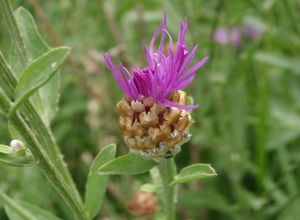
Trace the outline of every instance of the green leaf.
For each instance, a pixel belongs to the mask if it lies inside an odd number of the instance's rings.
[[[33,18],[29,11],[28,11],[22,7],[19,7],[19,8],[15,10],[14,15],[17,22],[18,28],[22,36],[22,39],[26,47],[27,55],[30,59],[34,59],[38,57],[49,50],[48,46],[38,31],[37,27]]]
[[[0,145],[0,155],[1,153],[5,154],[9,154],[13,152],[12,148],[9,146],[4,145]]]
[[[11,110],[11,114],[15,113],[19,106],[31,96],[35,92],[49,80],[65,60],[69,52],[69,47],[60,47],[51,50],[38,58],[27,66],[19,80],[16,90],[16,100]]]
[[[104,165],[98,170],[98,174],[101,175],[105,175],[109,174],[113,175],[124,174],[139,174],[144,173],[148,171],[158,164],[155,161],[151,160],[147,160],[138,155],[130,153],[127,154],[119,157],[109,162]]]
[[[298,220],[299,218],[300,212],[299,205],[300,201],[300,197],[299,196],[297,197],[292,198],[279,214],[278,220]]]
[[[2,199],[5,205],[5,210],[10,220],[42,220],[40,219],[47,220],[62,220],[51,213],[50,213],[40,208],[28,203],[20,201],[16,201],[12,199],[3,193],[0,192],[0,199]]]
[[[140,191],[149,192],[158,192],[162,190],[162,186],[159,184],[150,184],[149,183],[142,185],[139,189]]]
[[[34,159],[32,155],[26,155],[26,150],[25,148],[21,150],[20,150],[16,153],[15,154],[11,147],[4,145],[0,145],[0,165],[6,165],[19,167],[30,166],[34,165],[37,163]]]
[[[200,164],[194,164],[186,167],[181,170],[178,175],[175,176],[175,180],[170,184],[173,184],[171,185],[180,183],[189,182],[195,180],[201,179],[217,175],[214,169],[208,164],[202,164],[198,163]]]
[[[22,156],[18,156],[13,153],[9,154],[4,154],[0,153],[0,165],[5,165],[18,167],[22,167],[33,166],[37,164],[37,161],[32,157],[34,156],[25,156],[27,155]]]
[[[294,71],[295,73],[299,73],[300,71],[300,66],[299,61],[298,63],[299,58],[294,58],[285,56],[281,54],[270,53],[268,52],[259,51],[254,54],[254,59],[259,62],[265,63],[271,65],[275,67],[285,68]]]
[[[103,199],[107,186],[109,178],[109,175],[99,175],[97,174],[98,168],[102,166],[115,158],[116,154],[116,146],[115,144],[111,144],[106,147],[102,150],[99,153],[95,158],[93,163],[91,166],[88,178],[87,180],[85,198],[85,203],[86,211],[88,212],[89,216],[91,219],[97,215],[101,206]]]
[[[20,7],[14,13],[20,33],[22,34],[22,39],[26,48],[27,55],[30,60],[34,60],[46,52],[50,49],[44,40],[39,33],[34,20],[29,11],[21,7]],[[57,111],[58,107],[59,94],[60,84],[60,76],[57,72],[42,88],[40,88],[37,92],[32,98],[33,103],[41,116],[48,125],[54,117]]]

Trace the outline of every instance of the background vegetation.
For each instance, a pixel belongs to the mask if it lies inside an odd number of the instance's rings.
[[[112,75],[105,66],[101,53],[108,50],[117,62],[121,60],[127,67],[142,66],[145,62],[142,45],[148,44],[155,29],[161,21],[164,8],[168,13],[168,28],[173,37],[177,37],[179,23],[186,15],[189,19],[188,42],[192,44],[200,44],[198,58],[209,55],[210,61],[199,73],[197,78],[188,91],[201,106],[192,113],[195,121],[192,131],[193,137],[176,158],[179,167],[196,162],[211,163],[219,175],[215,178],[184,185],[180,189],[178,208],[178,219],[270,219],[291,220],[299,218],[300,151],[299,147],[300,139],[300,24],[300,2],[295,0],[248,0],[242,1],[226,0],[194,0],[100,1],[69,0],[53,1],[32,0],[28,1],[12,0],[14,7],[22,6],[30,10],[36,19],[41,33],[51,46],[66,45],[72,47],[72,53],[62,72],[62,80],[60,109],[52,126],[59,144],[80,191],[84,193],[84,186],[91,161],[98,151],[108,143],[118,142],[118,154],[124,154],[127,150],[118,131],[118,117],[114,110],[114,104],[123,96]],[[12,197],[27,201],[54,212],[66,219],[68,214],[59,197],[36,168],[16,168],[0,167],[0,186],[6,188]],[[135,219],[128,210],[128,201],[132,192],[137,191],[141,185],[150,181],[149,175],[112,177],[106,197],[99,219]],[[215,40],[214,34],[220,27],[240,30],[241,42],[237,45],[220,43]],[[11,47],[5,25],[0,21],[0,49],[8,55]],[[4,119],[0,114],[0,143],[9,143],[10,139]],[[248,24],[260,32],[260,36],[252,38],[243,30]],[[0,208],[0,219],[6,220],[4,211]]]

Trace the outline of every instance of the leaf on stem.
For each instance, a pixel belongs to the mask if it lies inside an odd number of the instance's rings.
[[[29,11],[21,7],[16,10],[14,14],[19,30],[22,35],[22,39],[26,48],[27,55],[30,63],[33,59],[34,60],[46,52],[50,49],[38,31],[37,27],[33,18]],[[41,88],[40,88],[32,98],[33,103],[35,107],[45,122],[49,124],[54,117],[57,111],[58,107],[59,94],[60,84],[60,76],[58,72]],[[20,75],[23,69],[18,68],[16,72]],[[11,63],[16,65],[16,62]],[[18,57],[17,55],[13,57]]]
[[[109,145],[99,152],[99,154],[95,157],[94,161],[91,166],[87,181],[86,187],[85,200],[85,206],[90,218],[94,218],[98,213],[102,203],[104,195],[106,191],[107,186],[109,179],[109,175],[98,175],[97,172],[98,168],[102,166],[115,158],[116,154],[116,145],[114,144],[110,144],[112,145]]]
[[[9,154],[13,152],[12,148],[9,146],[4,145],[0,145],[0,156],[2,152],[2,154]]]
[[[32,95],[42,86],[49,80],[65,60],[67,57],[70,49],[67,47],[57,47],[59,48],[52,49],[35,60],[27,66],[19,80],[16,90],[16,100],[9,114],[14,114],[23,102],[27,100]]]
[[[205,164],[197,163],[199,164],[194,164],[186,167],[181,170],[177,176],[176,174],[174,181],[170,184],[173,185],[175,184],[189,182],[194,180],[203,179],[209,177],[216,176],[217,174],[210,164]]]
[[[0,145],[0,165],[6,165],[18,167],[31,166],[36,164],[38,162],[36,162],[31,154],[26,154],[26,149],[20,149],[18,152],[14,152],[12,148],[9,146],[4,145]]]
[[[147,172],[155,166],[158,164],[154,161],[145,159],[138,155],[130,153],[127,154],[119,157],[107,163],[98,169],[98,174],[101,175],[105,175],[109,174],[113,175],[128,174],[139,174]]]
[[[0,193],[0,200],[2,200],[5,206],[5,211],[7,214],[10,220],[41,220],[39,219],[48,220],[62,220],[51,213],[31,204],[24,202],[20,201],[16,201],[12,199],[5,194],[1,192]]]

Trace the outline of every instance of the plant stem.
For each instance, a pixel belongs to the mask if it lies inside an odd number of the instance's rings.
[[[162,180],[163,189],[164,197],[164,202],[166,217],[167,220],[176,220],[175,213],[175,186],[169,184],[174,180],[174,176],[176,175],[176,166],[173,158],[169,158],[171,159],[165,159],[158,165],[159,170]]]
[[[71,210],[74,216],[74,219],[79,220],[86,220],[87,218],[84,208],[83,209],[82,204],[78,203],[78,199],[74,193],[73,195],[73,191],[69,184],[67,183],[61,174],[60,170],[58,170],[56,166],[50,159],[48,155],[38,141],[35,135],[31,131],[27,123],[23,120],[21,115],[17,113],[18,114],[10,116],[10,120],[12,124],[25,141],[27,145],[36,159],[40,160],[38,164],[44,174],[55,187],[55,188],[62,197]]]
[[[27,54],[25,48],[25,46],[20,33],[15,19],[13,13],[12,7],[9,0],[1,0],[0,3],[1,13],[3,13],[3,17],[6,22],[8,26],[11,30],[9,31],[11,35],[11,40],[12,38],[13,43],[16,47],[17,53],[23,65],[26,66],[27,60]]]
[[[69,207],[70,207],[76,219],[87,219],[81,197],[61,156],[60,151],[55,141],[52,133],[48,125],[46,125],[30,101],[28,99],[20,109],[17,115],[10,116],[9,121],[22,137],[34,155],[39,161],[39,166]],[[1,101],[0,106],[3,112],[7,114],[8,107],[15,99],[15,90],[17,83],[17,79],[11,68],[10,68],[3,55],[0,50],[0,85],[5,95],[0,97]],[[17,25],[10,2],[7,0],[0,1],[0,8],[3,13],[3,17],[6,22],[18,55],[24,68],[28,63],[29,61],[22,37]]]
[[[36,138],[48,155],[49,159],[54,163],[57,169],[63,177],[68,186],[72,192],[73,197],[82,208],[83,210],[83,204],[78,191],[65,164],[63,160],[59,149],[53,137],[51,130],[45,125],[33,106],[29,100],[24,103],[24,105],[20,111],[23,120],[27,121],[29,126],[34,134],[40,134],[35,136]],[[7,95],[12,103],[15,98],[14,90],[15,90],[17,84],[17,80],[14,74],[10,68],[8,68],[8,64],[5,59],[3,55],[0,50],[0,72],[1,70],[0,79],[0,86]],[[55,189],[57,187],[54,185]]]

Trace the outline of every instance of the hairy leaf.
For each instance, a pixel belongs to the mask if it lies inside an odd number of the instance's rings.
[[[50,49],[38,31],[37,27],[34,20],[29,11],[21,7],[20,6],[14,13],[20,33],[22,34],[22,39],[26,48],[27,55],[30,63],[33,59],[34,60],[46,52]],[[59,73],[53,76],[44,86],[40,88],[37,92],[32,98],[33,103],[41,116],[48,125],[54,117],[57,111],[58,107],[59,94],[60,84],[60,77]],[[23,73],[21,70],[19,74]]]
[[[27,66],[19,80],[16,90],[16,100],[11,110],[11,115],[17,110],[20,105],[32,95],[51,78],[60,66],[66,59],[69,52],[69,47],[59,47],[54,49],[53,49],[46,53],[41,56],[35,60],[29,65]]]

